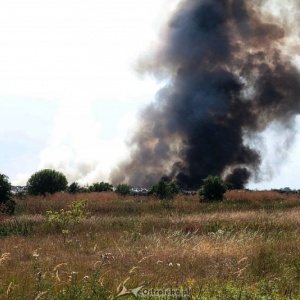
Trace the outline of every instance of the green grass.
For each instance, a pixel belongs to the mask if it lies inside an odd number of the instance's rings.
[[[11,235],[22,236],[26,236],[32,233],[34,224],[34,222],[30,220],[25,220],[11,219],[6,222],[2,222],[0,225],[0,237],[3,237]]]

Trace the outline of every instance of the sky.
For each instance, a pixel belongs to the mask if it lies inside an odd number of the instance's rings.
[[[130,0],[123,1],[115,0],[42,0],[2,0],[0,4],[0,114],[1,121],[0,136],[1,145],[0,172],[7,174],[14,184],[24,184],[32,173],[43,168],[54,168],[64,172],[70,181],[80,179],[81,184],[104,179],[114,165],[128,154],[125,142],[133,127],[137,111],[152,99],[160,84],[152,78],[141,78],[135,71],[134,67],[138,58],[156,37],[159,20],[162,13],[169,10],[172,1],[154,0],[150,1]]]
[[[134,131],[138,111],[153,100],[157,91],[162,83],[150,77],[140,76],[135,70],[135,66],[140,56],[147,52],[158,37],[159,26],[176,4],[178,0],[154,0],[148,1],[130,0],[0,0],[0,173],[6,174],[14,185],[25,185],[30,175],[43,168],[52,168],[62,172],[67,176],[69,183],[76,181],[83,185],[107,179],[111,169],[120,161],[127,158],[129,153],[126,143]],[[298,134],[288,153],[282,153],[280,161],[272,159],[272,155],[282,141],[278,140],[274,130],[268,133],[265,145],[268,152],[263,164],[266,171],[263,182],[249,184],[250,188],[265,189],[286,187],[300,188],[300,135]],[[271,172],[267,171],[270,165],[277,165]]]

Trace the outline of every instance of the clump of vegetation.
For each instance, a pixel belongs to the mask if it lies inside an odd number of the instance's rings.
[[[176,182],[172,181],[167,180],[169,179],[162,178],[157,184],[153,186],[149,193],[149,194],[159,198],[161,201],[162,207],[168,210],[173,209],[174,207],[174,196],[178,194],[180,189],[179,188]]]
[[[11,184],[9,181],[7,176],[3,174],[0,174],[0,212],[12,215],[14,213],[16,204],[14,200],[12,200]]]
[[[117,193],[123,196],[129,195],[131,192],[131,186],[126,184],[121,184],[117,185],[116,189],[116,193]]]
[[[90,187],[90,191],[93,192],[106,192],[113,191],[113,187],[110,183],[104,182],[98,182],[96,183],[95,183]]]
[[[29,179],[27,183],[27,190],[30,195],[41,195],[45,196],[47,193],[52,194],[56,193],[57,192],[65,191],[67,188],[68,183],[66,178],[65,175],[60,172],[53,170],[49,169],[45,169],[40,171],[39,171],[32,175]]]
[[[1,225],[0,223],[0,237],[13,235],[20,236],[26,236],[32,233],[34,223],[30,220],[25,220],[27,219],[22,220],[18,220],[17,218],[5,223],[4,221]]]
[[[68,192],[71,194],[75,194],[80,192],[81,190],[81,188],[77,182],[73,182],[68,188]]]
[[[81,223],[84,218],[87,218],[91,215],[87,212],[85,210],[87,206],[88,202],[87,200],[83,200],[78,202],[72,202],[69,210],[62,209],[59,211],[47,211],[47,219],[50,224],[54,224],[56,227],[60,229],[63,236],[64,242],[66,242],[67,236],[74,236],[76,226]]]
[[[180,189],[179,188],[176,182],[172,181],[164,180],[166,179],[161,179],[157,184],[153,186],[150,192],[150,194],[152,194],[162,200],[170,200],[174,198],[174,196],[178,194]]]
[[[200,197],[200,201],[206,201],[210,202],[215,201],[222,201],[224,197],[224,195],[228,188],[225,182],[218,176],[208,176],[208,177],[204,179],[203,184],[199,190],[198,193]]]

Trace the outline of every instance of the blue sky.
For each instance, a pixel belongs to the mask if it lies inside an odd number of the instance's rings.
[[[71,183],[76,180],[83,184],[107,179],[110,170],[121,160],[128,156],[126,141],[134,131],[137,113],[141,107],[153,100],[160,83],[150,77],[142,78],[133,70],[139,56],[148,51],[157,38],[159,24],[174,7],[178,0],[153,0],[149,1],[131,0],[0,0],[0,172],[8,175],[13,184],[25,184],[31,174],[42,168],[54,168],[65,173]],[[281,161],[272,161],[274,149],[278,140],[270,133],[269,148],[265,168],[272,164],[277,166],[273,171],[273,181],[265,181],[259,184],[250,184],[250,188],[265,188],[291,186],[300,188],[298,181],[300,173],[300,139],[298,135],[292,148],[281,156]]]
[[[1,161],[0,159],[1,172],[13,179],[18,173],[25,172],[35,172],[38,164],[39,153],[46,145],[48,137],[50,136],[58,103],[46,101],[41,99],[12,97],[0,96],[0,115],[1,125],[0,129],[1,151]]]

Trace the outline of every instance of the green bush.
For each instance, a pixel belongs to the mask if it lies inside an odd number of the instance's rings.
[[[65,191],[68,183],[66,178],[65,175],[60,172],[53,170],[49,169],[45,169],[38,172],[37,172],[30,177],[27,183],[27,190],[30,195],[44,195],[44,197],[47,193],[52,194],[57,193],[55,192]]]
[[[117,185],[116,189],[116,193],[117,193],[124,196],[127,195],[129,195],[131,191],[131,186],[130,186],[126,184],[121,184]]]
[[[110,184],[106,182],[102,182],[98,183],[94,183],[91,188],[91,191],[94,192],[100,192],[113,191],[113,186]]]
[[[68,192],[72,194],[75,194],[80,192],[81,190],[81,189],[78,183],[77,182],[73,182],[68,188]]]
[[[200,201],[204,200],[205,201],[222,201],[223,199],[224,194],[228,188],[225,182],[218,176],[208,176],[208,177],[204,179],[203,184],[199,190],[198,192],[200,199]]]
[[[66,237],[70,235],[73,236],[75,232],[75,227],[79,224],[81,223],[84,218],[88,218],[91,214],[87,212],[85,212],[88,202],[87,200],[81,200],[83,201],[76,202],[72,202],[70,206],[70,209],[68,210],[61,209],[60,211],[47,211],[47,218],[49,223],[51,224],[55,224],[56,227],[60,229],[64,239],[64,242],[66,242]]]
[[[3,174],[0,174],[0,212],[2,213],[13,214],[15,210],[15,206],[16,204],[14,200],[12,200],[11,184],[10,183],[7,176]]]
[[[179,193],[179,188],[176,182],[171,182],[167,180],[161,179],[157,184],[153,186],[150,192],[150,194],[152,194],[156,196],[160,199],[165,199],[169,200],[174,198],[175,195]]]

